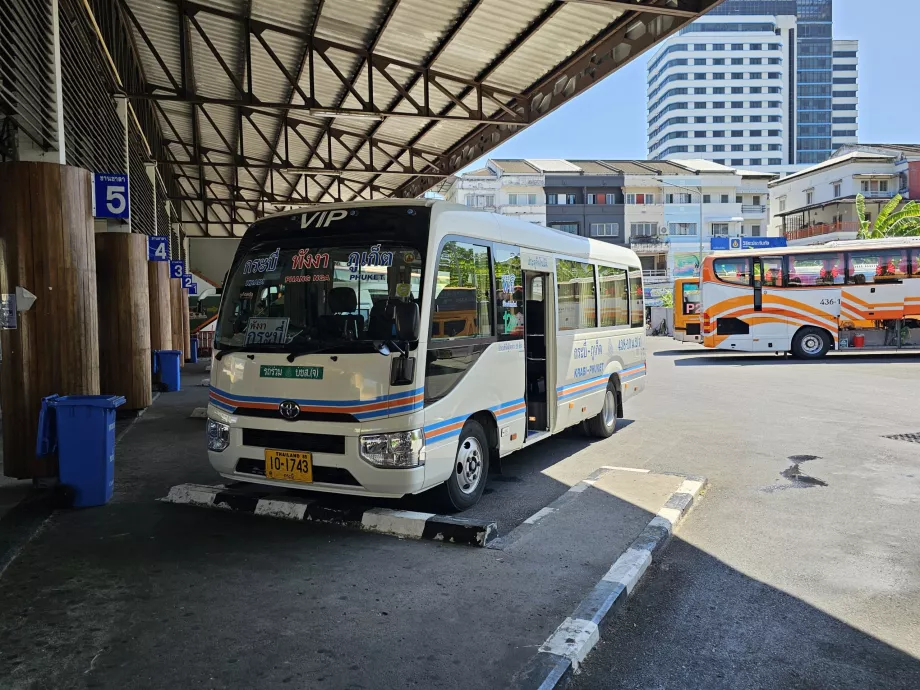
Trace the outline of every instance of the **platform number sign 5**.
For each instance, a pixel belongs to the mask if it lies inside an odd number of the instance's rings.
[[[184,266],[184,262],[180,260],[174,260],[169,262],[170,268],[170,277],[175,278],[182,279],[185,274]]]
[[[169,237],[148,237],[148,261],[162,261],[164,262],[169,260]]]
[[[93,176],[93,216],[97,218],[113,218],[126,219],[130,217],[130,206],[127,174],[118,174],[96,173]]]

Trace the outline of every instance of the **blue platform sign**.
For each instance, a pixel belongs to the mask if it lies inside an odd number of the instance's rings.
[[[188,284],[189,295],[198,295],[198,283],[194,281],[190,281],[189,286]]]
[[[169,238],[165,237],[160,237],[152,236],[148,238],[148,261],[169,261]]]
[[[191,287],[194,282],[193,276],[190,274],[183,274],[182,279],[182,287],[184,288],[191,289]]]
[[[93,216],[97,218],[111,218],[126,219],[130,217],[130,206],[128,190],[128,178],[126,174],[93,173]]]
[[[170,270],[170,277],[175,278],[182,279],[185,274],[184,262],[180,260],[172,260],[169,262]]]
[[[772,248],[787,247],[786,237],[713,237],[711,240],[711,250],[715,251],[726,250]]]

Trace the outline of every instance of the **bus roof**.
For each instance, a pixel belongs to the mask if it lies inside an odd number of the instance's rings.
[[[876,240],[856,240],[834,241],[819,245],[811,245],[799,247],[790,247],[766,248],[715,252],[711,256],[715,257],[736,256],[775,256],[795,254],[823,253],[836,250],[868,250],[905,247],[920,247],[920,237],[905,237],[903,238],[887,238]]]

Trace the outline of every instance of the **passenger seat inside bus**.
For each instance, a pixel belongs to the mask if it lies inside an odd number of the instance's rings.
[[[354,314],[358,305],[356,292],[351,287],[336,287],[331,289],[328,295],[328,305],[333,314],[320,316],[318,322],[321,332],[326,335],[352,340],[359,338],[364,328],[364,317],[359,314]]]

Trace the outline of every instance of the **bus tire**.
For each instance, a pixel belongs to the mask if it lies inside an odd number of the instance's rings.
[[[437,509],[441,512],[459,512],[470,508],[480,500],[484,490],[489,470],[489,444],[486,432],[478,421],[471,419],[465,423],[460,435],[453,468],[450,476],[447,481],[435,490],[435,498]]]
[[[606,389],[604,401],[602,408],[597,415],[585,421],[585,426],[589,435],[594,437],[603,439],[608,438],[615,433],[617,425],[619,403],[617,390],[614,381],[610,380]]]
[[[816,359],[824,357],[830,348],[832,343],[826,331],[813,327],[805,327],[798,330],[793,338],[792,347],[792,351],[795,356],[802,359]]]

